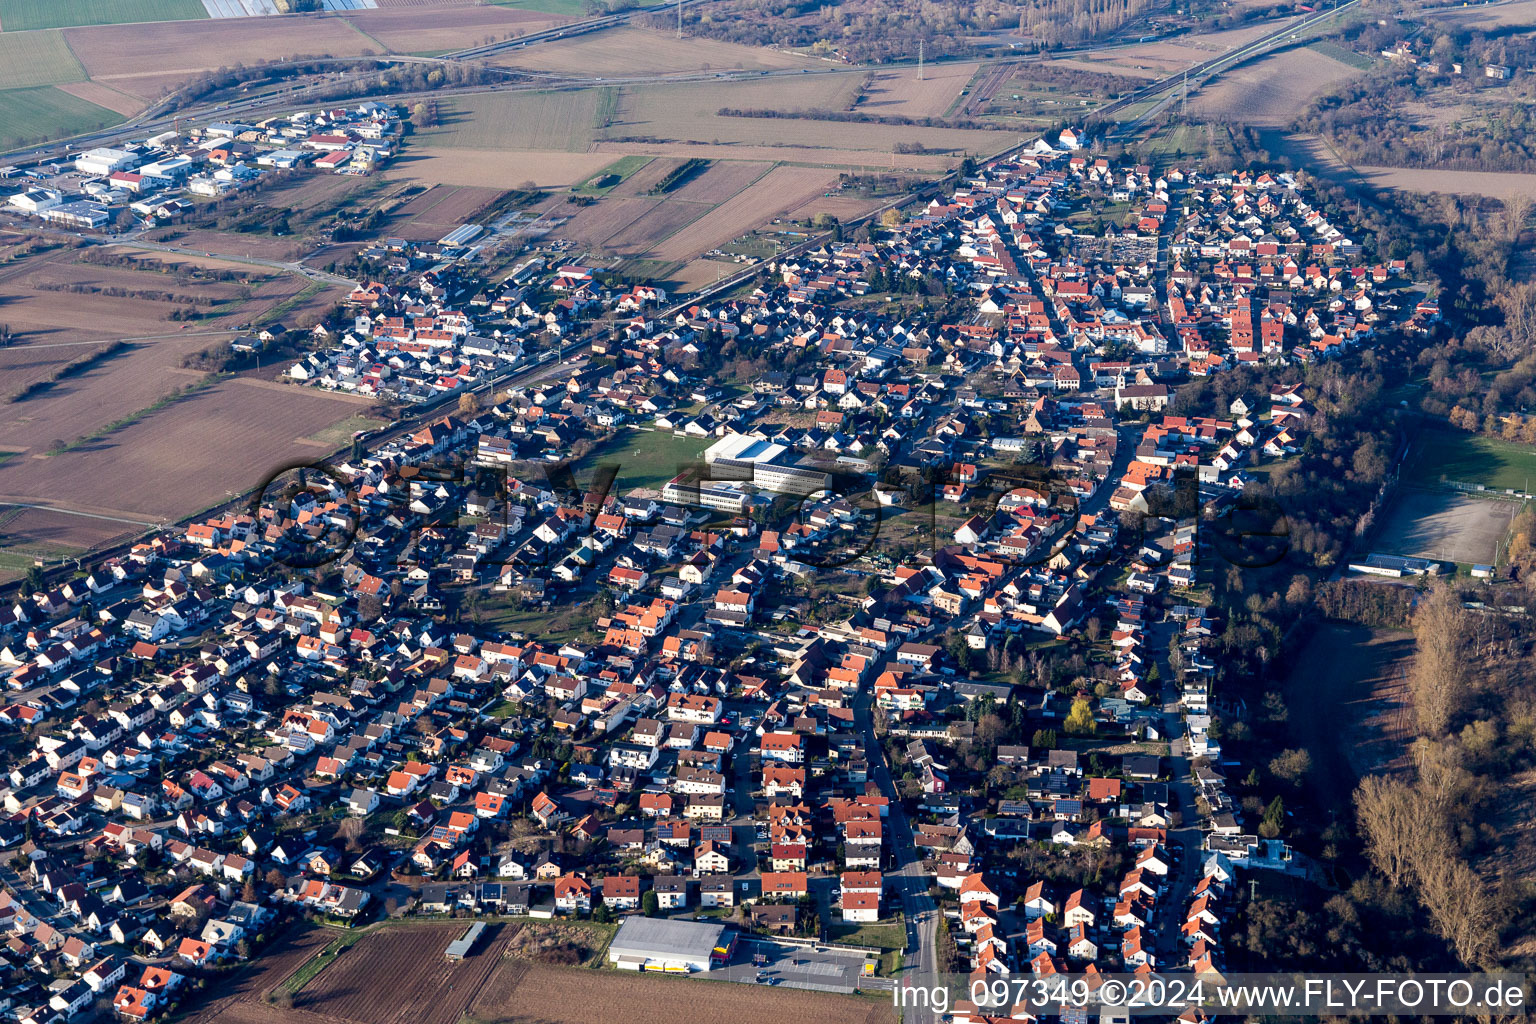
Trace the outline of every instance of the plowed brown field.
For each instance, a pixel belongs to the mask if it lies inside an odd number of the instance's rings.
[[[896,1019],[890,1002],[850,996],[624,972],[543,966],[510,960],[504,962],[469,1005],[470,1015],[477,1020],[529,1024],[675,1024],[739,1024],[743,1021],[792,1021],[796,1024],[888,1024]]]

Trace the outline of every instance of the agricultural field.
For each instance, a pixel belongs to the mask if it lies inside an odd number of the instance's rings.
[[[653,188],[685,161],[680,158],[655,158],[639,156],[620,157],[624,161],[633,160],[644,161],[643,165],[615,188],[611,194],[615,197],[641,197],[648,196]]]
[[[1273,54],[1223,73],[1200,87],[1190,98],[1191,111],[1203,117],[1249,125],[1279,127],[1289,124],[1317,97],[1362,73],[1359,68],[1312,48],[1303,47]]]
[[[72,514],[48,509],[0,506],[0,583],[20,577],[37,561],[51,562],[81,554],[89,549],[105,545],[140,533],[146,528],[121,517],[111,519]]]
[[[375,1024],[456,1024],[493,970],[506,962],[502,954],[508,937],[517,927],[490,925],[470,956],[460,962],[449,962],[442,954],[448,943],[463,933],[465,923],[412,925],[382,928],[357,941],[296,993],[293,1008],[303,1014]]]
[[[607,1024],[619,1019],[631,1024],[675,1024],[682,1014],[693,1024],[737,1024],[744,1020],[789,1020],[801,1024],[888,1024],[896,1019],[890,999],[835,995],[778,987],[774,988],[615,971],[589,971],[506,960],[469,1006],[469,1014],[475,1021],[514,1024]]]
[[[308,444],[323,448],[328,452],[336,450],[348,444],[356,433],[375,430],[386,425],[388,421],[375,417],[363,415],[354,415],[302,439],[301,443]]]
[[[1348,184],[1366,183],[1377,188],[1416,192],[1458,195],[1479,195],[1503,201],[1536,197],[1536,173],[1410,168],[1346,163],[1326,139],[1316,133],[1272,131],[1270,135],[1272,148],[1306,163],[1314,173]]]
[[[332,929],[294,927],[263,951],[260,958],[246,968],[226,975],[202,1004],[192,1007],[184,1019],[190,1024],[278,1024],[285,1019],[291,1021],[298,1015],[280,1009],[264,1001],[267,994],[275,990],[297,970],[337,936]]]
[[[502,6],[467,4],[456,6],[404,6],[386,9],[350,12],[344,19],[380,43],[380,48],[391,52],[425,54],[462,49],[483,44],[489,39],[502,40],[540,31],[567,21],[563,16]]]
[[[200,0],[0,0],[0,30],[7,32],[76,26],[206,19],[209,15]]]
[[[667,201],[681,201],[714,205],[731,198],[761,178],[772,169],[772,165],[761,162],[750,162],[716,161],[700,172],[692,176],[680,186],[665,194]]]
[[[661,205],[658,200],[609,197],[593,205],[582,208],[555,229],[556,236],[577,241],[589,246],[604,246],[609,239]]]
[[[1147,140],[1147,152],[1160,160],[1179,161],[1202,158],[1211,152],[1213,143],[1226,132],[1221,125],[1186,124],[1178,123],[1159,130]]]
[[[508,151],[489,149],[436,148],[416,144],[384,172],[388,179],[506,189],[529,182],[539,187],[565,187],[586,179],[614,162],[618,154],[607,152],[580,153],[548,150]]]
[[[829,169],[779,166],[744,190],[715,208],[712,213],[664,240],[653,250],[659,259],[686,260],[735,238],[757,225],[798,207],[813,197],[822,195],[836,185],[838,173]]]
[[[663,245],[665,239],[681,232],[702,219],[713,219],[712,206],[672,200],[658,203],[605,237],[602,247],[615,254],[623,256],[644,257],[656,254]],[[621,201],[631,204],[639,201]]]
[[[70,94],[55,85],[32,88],[7,90],[0,94],[0,148],[16,148],[31,143],[83,133],[117,124],[124,119],[121,114]]]
[[[170,385],[185,388],[107,424],[97,415],[92,438],[46,458],[17,458],[0,466],[0,500],[48,500],[89,511],[135,518],[178,519],[247,491],[275,467],[296,460],[311,460],[322,454],[315,444],[304,441],[366,410],[368,402],[246,377],[233,377],[209,385],[201,373],[160,374]],[[114,384],[122,374],[120,366],[111,375]],[[98,380],[86,379],[98,391]]]
[[[873,72],[856,109],[880,116],[937,117],[945,115],[955,103],[979,66],[972,63],[947,63],[925,68],[922,80],[918,79],[915,67]]]
[[[1486,32],[1514,26],[1528,27],[1536,23],[1536,0],[1518,0],[1518,2],[1504,3],[1495,5],[1487,4],[1461,8],[1451,8],[1436,12],[1437,18],[1455,24],[1456,27]]]
[[[932,154],[957,163],[966,153],[990,155],[1017,141],[1013,132],[917,127],[795,118],[736,117],[719,114],[722,107],[743,110],[763,109],[792,111],[813,108],[843,109],[850,103],[860,84],[855,77],[838,75],[839,87],[829,88],[821,81],[662,84],[624,89],[614,127],[603,136],[608,141],[659,139],[711,147],[711,153],[694,155],[725,156],[724,148],[780,149],[780,159],[822,164],[843,164],[846,151],[865,151],[877,161],[912,167],[913,156],[892,154],[897,143],[916,144]],[[873,161],[866,156],[857,163],[866,166]],[[681,149],[667,155],[686,155]]]
[[[503,7],[556,15],[568,18],[578,18],[589,16],[581,0],[487,0],[487,2]],[[665,0],[642,0],[634,6],[652,6]]]
[[[677,39],[670,33],[635,27],[625,27],[587,34],[497,56],[492,62],[507,67],[568,74],[574,70],[594,76],[656,74],[705,70],[762,70],[822,66],[821,62],[787,52],[702,38]]]
[[[85,79],[85,71],[66,43],[62,32],[54,30],[21,35],[0,32],[0,90],[7,90],[76,82]]]
[[[455,97],[438,104],[438,126],[417,131],[415,142],[429,149],[458,148],[481,150],[561,150],[576,152],[587,150],[596,137],[597,119],[604,90],[590,90],[547,92],[506,92]]]
[[[1251,25],[1223,31],[1185,35],[1176,41],[1152,42],[1082,58],[1083,62],[1098,65],[1103,69],[1129,74],[1150,70],[1159,76],[1173,73],[1241,47],[1279,27],[1279,21],[1262,21]]]
[[[289,316],[315,303],[335,301],[298,276],[214,260],[113,250],[130,261],[113,267],[82,262],[73,250],[30,257],[5,269],[0,295],[17,342],[0,351],[0,378],[7,383],[0,401],[0,449],[21,453],[0,464],[0,491],[11,500],[55,502],[105,514],[145,519],[192,511],[223,495],[225,488],[255,482],[231,479],[231,466],[249,465],[253,454],[263,463],[276,452],[315,455],[315,445],[298,446],[297,439],[324,437],[327,429],[361,411],[354,402],[310,394],[240,377],[210,386],[203,371],[184,364],[230,339],[235,318],[259,322],[271,315]],[[185,331],[166,319],[173,311],[202,310],[208,317]],[[134,487],[133,480],[162,479],[157,459],[176,464],[161,488]],[[216,280],[190,270],[193,265],[238,274],[234,280]],[[189,406],[208,414],[203,423],[185,420]],[[228,436],[208,432],[222,421],[228,424]],[[211,473],[224,482],[200,482],[197,473]],[[203,301],[195,305],[182,301],[194,293]],[[137,502],[131,510],[121,509],[123,499]],[[122,435],[132,435],[133,444],[118,444]]]
[[[146,107],[142,99],[126,94],[100,83],[89,81],[79,81],[57,86],[62,92],[127,117],[138,113]]]
[[[629,156],[620,158],[585,180],[574,186],[572,190],[584,195],[601,196],[609,194],[632,178],[653,161],[649,158],[641,156]]]
[[[727,260],[701,258],[689,262],[678,269],[670,271],[665,278],[676,290],[687,291],[695,291],[715,283],[722,277],[731,275],[744,269],[739,265]]]
[[[1064,120],[1076,120],[1104,105],[1117,96],[1140,86],[1142,79],[1134,75],[1113,72],[1101,67],[1066,67],[1064,62],[1052,62],[1045,65],[1002,65],[978,75],[970,96],[961,103],[959,112],[973,117],[986,116],[1041,125],[1054,125]]]
[[[1463,195],[1481,195],[1501,200],[1516,198],[1536,198],[1536,173],[1448,170],[1432,168],[1404,168],[1358,165],[1354,168],[1374,186],[1406,191]]]
[[[198,75],[222,67],[304,56],[355,56],[380,49],[377,41],[354,29],[347,20],[337,17],[262,17],[67,29],[65,39],[92,79],[133,95],[152,100]],[[421,18],[430,17],[430,11],[422,11]]]
[[[1367,70],[1373,65],[1373,61],[1368,57],[1347,48],[1331,40],[1319,40],[1309,44],[1308,48],[1329,57],[1355,68],[1362,70]]]
[[[494,202],[501,193],[496,189],[476,187],[432,186],[426,191],[395,210],[391,218],[387,233],[413,240],[436,240],[461,225],[472,221],[474,215]]]

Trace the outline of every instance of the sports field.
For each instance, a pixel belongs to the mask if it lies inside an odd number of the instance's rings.
[[[21,35],[0,32],[0,90],[16,89],[83,81],[87,77],[83,67],[66,44],[62,31],[47,31]]]
[[[6,32],[39,29],[138,22],[187,20],[208,18],[207,12],[200,0],[0,0],[0,27]]]
[[[664,430],[649,431],[626,429],[598,447],[573,467],[578,482],[589,486],[601,465],[618,465],[617,475],[610,493],[620,496],[637,487],[660,488],[669,480],[690,466],[712,442],[713,438],[679,438]]]
[[[1494,564],[1498,559],[1501,542],[1508,531],[1513,516],[1521,507],[1518,502],[1495,500],[1452,491],[1403,488],[1391,502],[1374,548],[1384,553],[1466,564]]]
[[[7,90],[0,94],[0,147],[13,148],[35,142],[64,137],[117,124],[123,120],[122,115],[64,92],[52,85],[35,88]]]
[[[1527,491],[1536,483],[1536,447],[1447,430],[1426,431],[1417,441],[1404,476],[1404,482],[1428,484],[1447,482],[1480,484],[1490,489]]]

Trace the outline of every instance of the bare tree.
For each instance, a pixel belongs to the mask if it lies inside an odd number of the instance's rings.
[[[1440,931],[1453,945],[1459,958],[1469,967],[1490,967],[1496,960],[1499,930],[1504,916],[1501,910],[1501,902],[1479,875],[1464,859],[1442,852],[1421,866],[1420,895]]]
[[[357,850],[360,846],[360,839],[365,830],[365,823],[363,819],[358,817],[348,817],[339,824],[337,831],[338,836],[344,839],[349,850]]]
[[[1460,648],[1466,633],[1466,613],[1451,585],[1440,583],[1421,602],[1413,622],[1417,643],[1417,652],[1409,678],[1409,689],[1421,733],[1433,737],[1444,735],[1465,695],[1466,676]]]
[[[1369,855],[1374,865],[1395,888],[1411,881],[1413,835],[1416,831],[1417,802],[1411,787],[1404,782],[1381,776],[1368,776],[1361,780],[1354,797],[1358,823]]]

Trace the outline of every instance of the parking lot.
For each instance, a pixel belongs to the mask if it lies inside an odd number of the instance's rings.
[[[712,971],[706,976],[710,979],[762,984],[776,984],[822,991],[849,992],[859,988],[866,958],[859,954],[779,943],[771,940],[742,937],[737,944],[735,957],[729,967]],[[755,961],[759,955],[766,960],[760,964]]]

